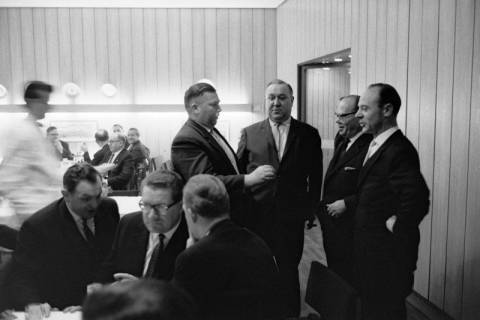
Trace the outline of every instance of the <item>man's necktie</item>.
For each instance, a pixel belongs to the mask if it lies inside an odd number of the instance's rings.
[[[281,160],[282,156],[282,149],[281,151],[282,145],[282,134],[280,128],[280,126],[283,124],[281,123],[275,123],[275,125],[274,125],[276,129],[278,137],[277,144],[277,149],[279,162]]]
[[[162,255],[164,250],[164,241],[165,237],[163,234],[159,234],[159,241],[157,245],[155,247],[152,253],[147,270],[145,274],[145,278],[150,278],[154,277],[157,266]]]
[[[82,226],[85,237],[88,243],[93,245],[95,242],[95,237],[93,233],[89,227],[87,221],[89,220],[85,218],[82,218]]]
[[[346,153],[349,142],[350,144],[350,140],[349,138],[345,138],[345,139],[342,144],[341,146],[340,153],[339,157],[341,157]]]
[[[363,164],[364,165],[373,154],[373,151],[375,147],[378,144],[374,141],[376,140],[372,140],[371,142],[365,158]]]

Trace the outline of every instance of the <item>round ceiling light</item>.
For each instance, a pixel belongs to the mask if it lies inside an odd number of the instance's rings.
[[[63,90],[66,95],[72,98],[76,97],[80,92],[80,90],[79,86],[74,83],[70,82],[68,83],[67,83],[63,86]]]
[[[114,97],[117,92],[117,88],[112,84],[108,83],[101,85],[101,90],[104,95],[108,97]]]

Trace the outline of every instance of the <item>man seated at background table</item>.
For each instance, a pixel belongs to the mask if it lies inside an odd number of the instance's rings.
[[[129,279],[134,279],[139,277],[154,278],[166,280],[170,280],[173,274],[174,264],[178,254],[184,250],[188,236],[188,230],[182,211],[181,202],[183,183],[182,179],[177,173],[170,171],[155,171],[143,180],[141,189],[142,197],[139,204],[142,211],[125,215],[121,220],[115,238],[112,250],[100,271],[97,280],[101,282],[113,282],[115,273],[123,273],[123,275],[117,275],[116,280]]]
[[[94,155],[93,159],[91,159],[89,154],[88,149],[85,143],[81,144],[81,149],[84,153],[83,155],[84,161],[89,163],[94,166],[101,164],[104,160],[106,154],[111,152],[108,145],[109,137],[108,131],[104,129],[100,129],[94,134],[95,141],[100,148]]]
[[[112,134],[108,143],[110,151],[105,156],[101,165],[96,167],[100,172],[102,174],[106,174],[107,176],[108,185],[114,190],[126,190],[129,183],[133,175],[134,169],[134,163],[129,151],[125,149],[127,138],[121,134]]]
[[[211,175],[200,174],[192,177],[187,183],[183,192],[183,207],[190,235],[189,243],[194,243],[179,255],[176,262],[173,282],[190,293],[199,305],[200,310],[207,319],[256,319],[272,318],[277,319],[282,306],[276,299],[278,291],[278,270],[272,253],[264,241],[252,232],[235,224],[229,217],[230,203],[226,188],[219,178]]]
[[[59,135],[57,127],[51,126],[47,128],[46,133],[47,140],[52,144],[54,151],[54,153],[57,159],[61,160],[64,158],[71,160],[74,158],[72,152],[70,151],[68,143],[59,139]]]
[[[16,249],[13,255],[11,273],[7,279],[12,304],[13,308],[22,308],[27,305],[37,303],[48,303],[47,308],[41,308],[48,311],[49,306],[64,308],[74,305],[80,305],[85,295],[87,284],[91,283],[102,262],[107,255],[112,244],[119,217],[118,208],[115,201],[101,197],[102,189],[101,175],[89,164],[75,164],[66,171],[63,178],[63,197],[35,213],[25,222],[20,230]],[[32,308],[40,308],[39,304]]]

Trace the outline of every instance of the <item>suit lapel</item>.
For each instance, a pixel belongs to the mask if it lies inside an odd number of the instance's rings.
[[[136,249],[135,251],[130,253],[131,254],[132,264],[135,268],[138,276],[142,277],[143,273],[146,253],[147,252],[149,237],[149,232],[146,228],[144,224],[142,219],[138,219],[135,232],[133,233],[131,237],[127,237],[133,242],[131,247]]]
[[[344,155],[339,158],[333,170],[334,171],[338,170],[340,168],[358,154],[360,150],[365,144],[369,143],[369,140],[367,135],[364,134],[358,138],[353,144],[346,152]]]
[[[362,168],[359,174],[358,187],[362,184],[371,168],[376,162],[380,156],[397,138],[402,136],[402,131],[398,130],[388,138],[384,143],[367,161]]]
[[[59,206],[59,213],[62,218],[63,223],[60,227],[63,233],[65,238],[69,238],[73,240],[69,241],[64,242],[70,244],[73,243],[81,243],[85,247],[90,249],[92,248],[80,232],[74,220],[65,203],[64,199],[61,199]]]
[[[260,136],[266,137],[267,149],[269,156],[270,159],[272,159],[272,166],[277,170],[280,164],[278,157],[278,151],[277,151],[270,124],[268,117],[261,125],[260,128],[261,132]]]
[[[285,159],[288,153],[293,142],[294,141],[295,141],[297,134],[297,122],[295,119],[291,118],[291,121],[289,131],[286,142],[284,151],[282,157],[282,162],[284,158]]]

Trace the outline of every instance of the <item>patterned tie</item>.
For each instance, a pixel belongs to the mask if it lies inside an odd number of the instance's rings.
[[[164,251],[164,243],[165,235],[161,234],[159,234],[159,241],[157,245],[155,247],[152,253],[147,270],[145,274],[145,278],[150,278],[154,277],[156,269],[160,259]]]
[[[89,227],[87,221],[89,220],[86,218],[82,218],[82,226],[85,237],[88,243],[93,245],[95,242],[95,237],[93,233]]]

